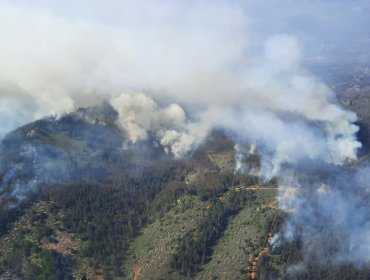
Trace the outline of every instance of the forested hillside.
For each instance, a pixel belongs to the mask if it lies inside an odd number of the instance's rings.
[[[27,125],[10,134],[3,142],[3,182],[1,192],[2,206],[1,210],[0,269],[2,277],[17,277],[29,279],[64,279],[105,277],[103,279],[132,278],[132,269],[139,266],[146,277],[156,274],[147,267],[150,263],[160,267],[161,277],[185,278],[197,275],[205,264],[211,261],[214,248],[232,220],[246,207],[256,203],[255,191],[243,190],[237,193],[233,187],[240,185],[248,186],[259,184],[259,179],[252,175],[234,174],[234,143],[219,131],[212,132],[207,141],[191,155],[181,160],[174,159],[161,150],[147,143],[141,143],[122,149],[124,138],[110,121],[115,114],[107,107],[79,110],[58,120],[46,119]],[[151,247],[144,252],[136,247],[147,232],[157,224],[177,216],[185,217],[168,225],[172,230],[156,232],[158,242],[147,244]],[[166,248],[148,260],[151,251],[164,242],[164,235],[171,231],[175,231]],[[258,158],[248,164],[259,166]],[[17,166],[13,172],[9,173],[9,166]],[[159,264],[155,258],[167,260]],[[243,266],[246,274],[248,262]],[[146,262],[136,259],[143,258]]]
[[[115,126],[115,112],[106,104],[99,107],[82,109],[58,119],[46,118],[24,126],[9,134],[1,144],[0,233],[0,279],[282,279],[368,279],[370,272],[368,268],[349,265],[318,264],[315,259],[305,260],[310,265],[304,269],[299,268],[300,263],[305,257],[299,240],[291,240],[278,246],[271,246],[270,242],[273,235],[281,230],[290,211],[280,211],[277,199],[278,191],[276,180],[264,181],[255,174],[261,163],[257,152],[242,156],[243,172],[235,172],[236,157],[234,143],[226,132],[219,130],[212,131],[204,143],[185,158],[175,159],[156,144],[157,139],[152,135],[149,140],[127,145],[126,136]]]

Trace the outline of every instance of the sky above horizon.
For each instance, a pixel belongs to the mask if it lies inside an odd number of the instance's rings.
[[[80,0],[72,1],[42,0],[29,1],[23,0],[0,0],[0,5],[7,5],[18,8],[24,11],[34,11],[45,12],[58,17],[73,21],[81,21],[113,27],[138,28],[146,28],[152,25],[158,27],[158,22],[170,24],[175,26],[185,21],[191,21],[193,17],[197,19],[201,18],[193,13],[203,13],[207,18],[214,10],[221,9],[238,10],[245,23],[245,31],[248,35],[249,49],[258,51],[268,37],[284,33],[296,37],[304,49],[305,56],[309,61],[332,60],[349,62],[353,60],[369,59],[368,50],[370,43],[370,16],[370,0],[343,0],[339,1],[329,0],[325,1],[311,0],[276,0],[260,1],[256,0],[244,1],[239,0],[227,1],[180,1],[176,0],[168,1],[146,1],[142,0],[132,1],[125,0],[95,1]],[[227,14],[223,20],[228,21]],[[219,29],[223,25],[214,27]],[[198,21],[199,25],[205,24]]]

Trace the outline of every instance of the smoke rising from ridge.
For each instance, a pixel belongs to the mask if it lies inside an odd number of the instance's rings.
[[[128,135],[129,141],[134,143],[139,140],[146,140],[150,132],[155,133],[159,140],[160,144],[164,147],[166,152],[170,152],[176,157],[180,157],[184,156],[189,152],[206,137],[208,131],[203,124],[187,122],[184,110],[177,104],[171,104],[165,107],[161,107],[152,99],[142,93],[126,93],[114,98],[110,101],[113,107],[119,114],[118,124]]]
[[[15,5],[0,1],[0,34],[2,41],[0,48],[0,135],[32,120],[51,114],[60,115],[74,110],[80,106],[88,106],[107,100],[118,113],[117,124],[130,143],[147,139],[149,135],[155,135],[164,149],[178,157],[188,154],[204,139],[212,128],[219,127],[230,130],[238,142],[255,144],[263,159],[261,175],[268,178],[278,175],[284,178],[290,178],[281,167],[286,165],[302,168],[316,164],[326,169],[356,159],[356,151],[361,145],[354,137],[359,128],[353,124],[357,119],[355,114],[340,107],[331,89],[304,68],[304,55],[300,41],[301,33],[289,35],[284,32],[277,34],[269,32],[263,39],[254,37],[258,30],[249,29],[256,24],[247,7],[236,1],[229,4],[219,1],[201,1],[188,3],[159,1],[152,5],[148,0],[137,4],[127,2],[120,16],[110,21],[94,20],[88,17],[67,16],[44,7],[31,8],[24,4]],[[333,211],[334,202],[327,204],[311,204],[310,196],[320,202],[325,188],[318,195],[316,186],[307,188],[303,201],[296,197],[288,203],[289,207],[299,208],[301,212],[290,221],[294,223],[311,210]],[[340,194],[329,198],[347,207],[342,211],[356,211],[343,200],[344,195]],[[316,229],[315,219],[308,219],[306,224]],[[308,211],[300,201],[312,206]],[[150,12],[142,10],[143,3]],[[264,41],[256,47],[256,41]],[[360,229],[360,222],[354,225]]]
[[[1,46],[0,53],[3,64],[0,75],[4,81],[28,94],[36,103],[35,118],[48,114],[56,114],[70,111],[77,106],[89,104],[90,100],[107,98],[112,100],[116,109],[118,100],[130,102],[123,97],[118,97],[121,92],[142,91],[161,102],[184,104],[191,108],[193,121],[205,132],[214,126],[225,126],[246,137],[270,147],[274,154],[274,167],[276,173],[280,162],[295,162],[298,157],[319,158],[338,164],[347,159],[354,159],[359,144],[353,136],[358,127],[352,125],[357,116],[336,106],[332,91],[301,67],[301,52],[296,39],[287,35],[270,36],[265,45],[265,51],[255,63],[248,56],[248,40],[246,36],[247,16],[236,7],[220,4],[212,5],[209,13],[203,13],[205,3],[186,6],[178,5],[163,5],[162,18],[148,19],[153,21],[153,25],[139,25],[134,21],[126,26],[109,26],[81,20],[67,20],[44,10],[27,10],[2,4],[0,17],[3,24],[0,32],[7,44]],[[135,136],[129,133],[131,140],[141,139],[149,129],[160,130],[163,114],[159,112],[149,123],[135,124],[139,134]],[[200,135],[181,136],[172,124],[163,143],[186,142],[191,146]],[[127,113],[119,110],[122,117],[119,123],[124,129],[128,129]],[[184,119],[173,119],[179,126],[184,133]],[[1,94],[2,98],[8,94],[6,89]],[[173,23],[174,15],[179,16]]]
[[[276,234],[273,246],[279,246],[285,241],[293,240],[297,238],[301,239],[304,255],[302,262],[298,264],[303,270],[306,264],[351,264],[357,267],[362,267],[370,262],[370,248],[369,244],[370,228],[369,218],[370,214],[368,207],[370,190],[368,185],[369,175],[369,166],[362,166],[357,170],[353,170],[331,166],[312,167],[311,170],[286,170],[287,174],[282,174],[286,181],[287,186],[281,186],[279,190],[279,202],[281,209],[289,211],[289,218],[282,233]]]
[[[81,20],[68,20],[43,10],[29,10],[3,5],[0,16],[2,23],[0,32],[7,44],[1,46],[0,53],[3,64],[0,77],[8,84],[23,91],[36,103],[34,118],[71,111],[77,106],[90,104],[92,100],[110,99],[113,105],[120,113],[119,125],[127,131],[132,141],[145,138],[149,130],[160,136],[163,145],[171,146],[170,150],[179,155],[186,153],[205,136],[210,128],[216,126],[227,127],[254,142],[259,142],[270,149],[273,154],[272,175],[277,173],[281,162],[296,162],[299,158],[322,159],[328,162],[340,164],[347,159],[354,159],[359,143],[353,138],[358,128],[351,124],[357,119],[354,114],[342,109],[336,104],[333,92],[301,66],[301,50],[295,38],[287,35],[271,36],[265,44],[265,51],[257,58],[248,58],[247,17],[238,8],[217,3],[208,14],[202,13],[205,4],[196,4],[185,7],[174,5],[163,5],[163,13],[169,17],[157,18],[152,25],[138,26],[136,22],[126,26],[109,26]],[[127,97],[146,100],[147,104],[135,104],[138,113],[142,109],[146,113],[127,116],[130,102]],[[185,113],[180,104],[190,108],[191,125],[185,119]],[[156,102],[171,104],[167,109],[158,109]],[[143,91],[148,97],[139,94],[135,97],[127,92]],[[179,18],[171,25],[174,14]],[[171,116],[175,107],[178,112]]]

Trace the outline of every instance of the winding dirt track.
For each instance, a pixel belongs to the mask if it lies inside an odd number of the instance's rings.
[[[250,273],[250,279],[254,279],[253,280],[257,278],[257,268],[259,264],[259,263],[263,256],[269,253],[269,248],[268,243],[271,241],[272,237],[272,233],[269,232],[267,235],[268,239],[267,240],[268,242],[263,248],[257,255],[256,257],[252,258],[252,260],[249,265],[250,269],[249,271]]]
[[[279,200],[275,199],[271,202],[266,204],[264,204],[260,206],[256,209],[257,212],[261,210],[261,209],[268,208],[275,209],[279,209],[278,205],[278,201]]]
[[[255,190],[253,191],[262,190],[278,190],[278,188],[276,187],[269,187],[254,185],[256,186],[238,186],[234,187],[234,191],[239,192],[241,190]]]
[[[134,270],[133,280],[139,280],[139,276],[141,275],[141,267],[135,267]]]

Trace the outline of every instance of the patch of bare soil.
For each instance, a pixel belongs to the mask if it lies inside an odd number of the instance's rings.
[[[72,238],[74,237],[65,232],[60,232],[59,230],[56,234],[56,236],[57,242],[49,243],[43,245],[44,248],[51,250],[53,250],[65,256],[70,255],[72,254],[73,250],[77,250],[79,246],[78,242]]]

